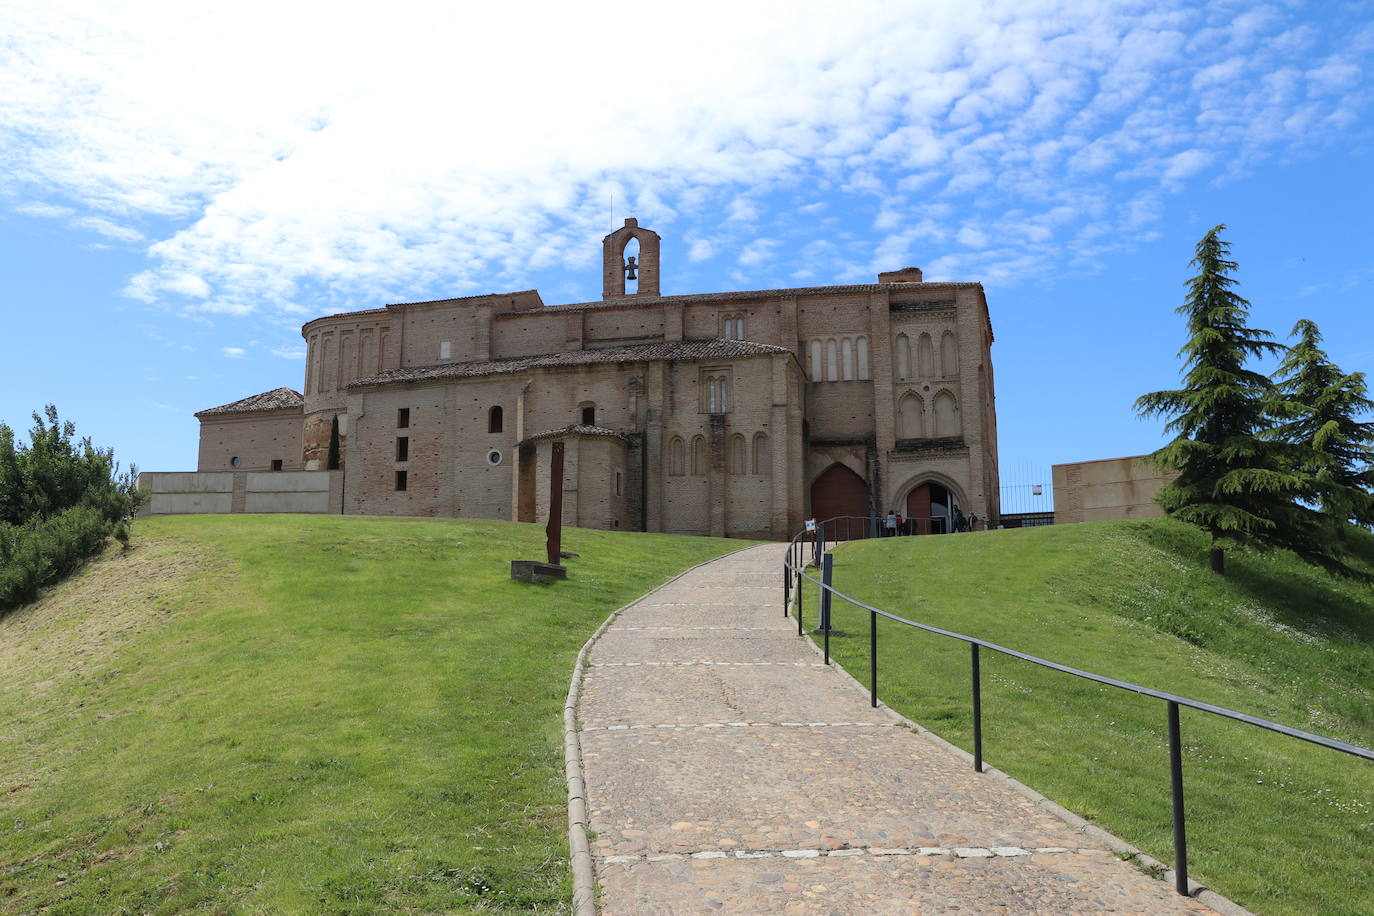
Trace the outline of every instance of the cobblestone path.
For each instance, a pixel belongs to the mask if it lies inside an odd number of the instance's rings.
[[[588,657],[578,719],[603,914],[770,913],[878,914],[977,913],[1210,913],[1209,909],[1134,869],[1022,796],[980,775],[939,745],[895,723],[818,658],[781,614],[781,547],[768,544],[708,564],[628,608],[602,636]]]

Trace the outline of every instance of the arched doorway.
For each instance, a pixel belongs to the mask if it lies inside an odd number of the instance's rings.
[[[811,497],[812,517],[819,520],[843,516],[853,516],[866,517],[870,515],[869,486],[859,475],[841,464],[834,464],[818,477],[811,486]],[[834,533],[827,532],[834,538]]]
[[[906,515],[910,532],[914,534],[937,534],[948,533],[954,530],[954,515],[958,499],[948,488],[934,481],[927,481],[916,486],[908,493],[906,501]]]

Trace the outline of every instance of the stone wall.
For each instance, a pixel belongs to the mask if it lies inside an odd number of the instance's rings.
[[[1160,470],[1143,456],[1128,457],[1062,464],[1052,466],[1055,523],[1163,517],[1163,511],[1154,500],[1154,496],[1178,475],[1175,471]]]

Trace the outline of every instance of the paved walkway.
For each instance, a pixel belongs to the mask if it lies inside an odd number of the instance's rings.
[[[876,710],[837,671],[825,668],[781,613],[781,546],[767,545],[712,562],[626,609],[590,652],[578,717],[603,914],[770,913],[880,914],[973,913],[1207,913],[1211,911],[1128,865],[1008,787],[974,773],[970,765]]]

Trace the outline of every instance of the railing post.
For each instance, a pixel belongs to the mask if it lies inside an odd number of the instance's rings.
[[[792,572],[787,559],[785,559],[783,571],[784,575],[784,617],[789,617],[789,610]]]
[[[800,570],[798,576],[796,588],[797,600],[796,614],[797,628],[797,632],[800,637],[804,632],[803,626],[804,590],[804,570]]]
[[[827,553],[822,555],[821,571],[822,585],[820,589],[819,616],[818,614],[819,626],[823,632],[824,662],[827,666],[830,663],[831,599],[832,601],[831,586],[833,575],[833,554]]]
[[[1175,866],[1175,886],[1179,894],[1188,896],[1188,885],[1185,819],[1183,788],[1182,753],[1178,703],[1168,700],[1168,720],[1169,732]]]
[[[974,759],[974,767],[976,772],[983,773],[983,767],[981,705],[981,687],[979,643],[970,643],[971,648],[972,674],[972,704]]]
[[[877,640],[877,612],[870,610],[870,706],[876,708],[878,704],[878,696],[877,689],[878,685]]]

